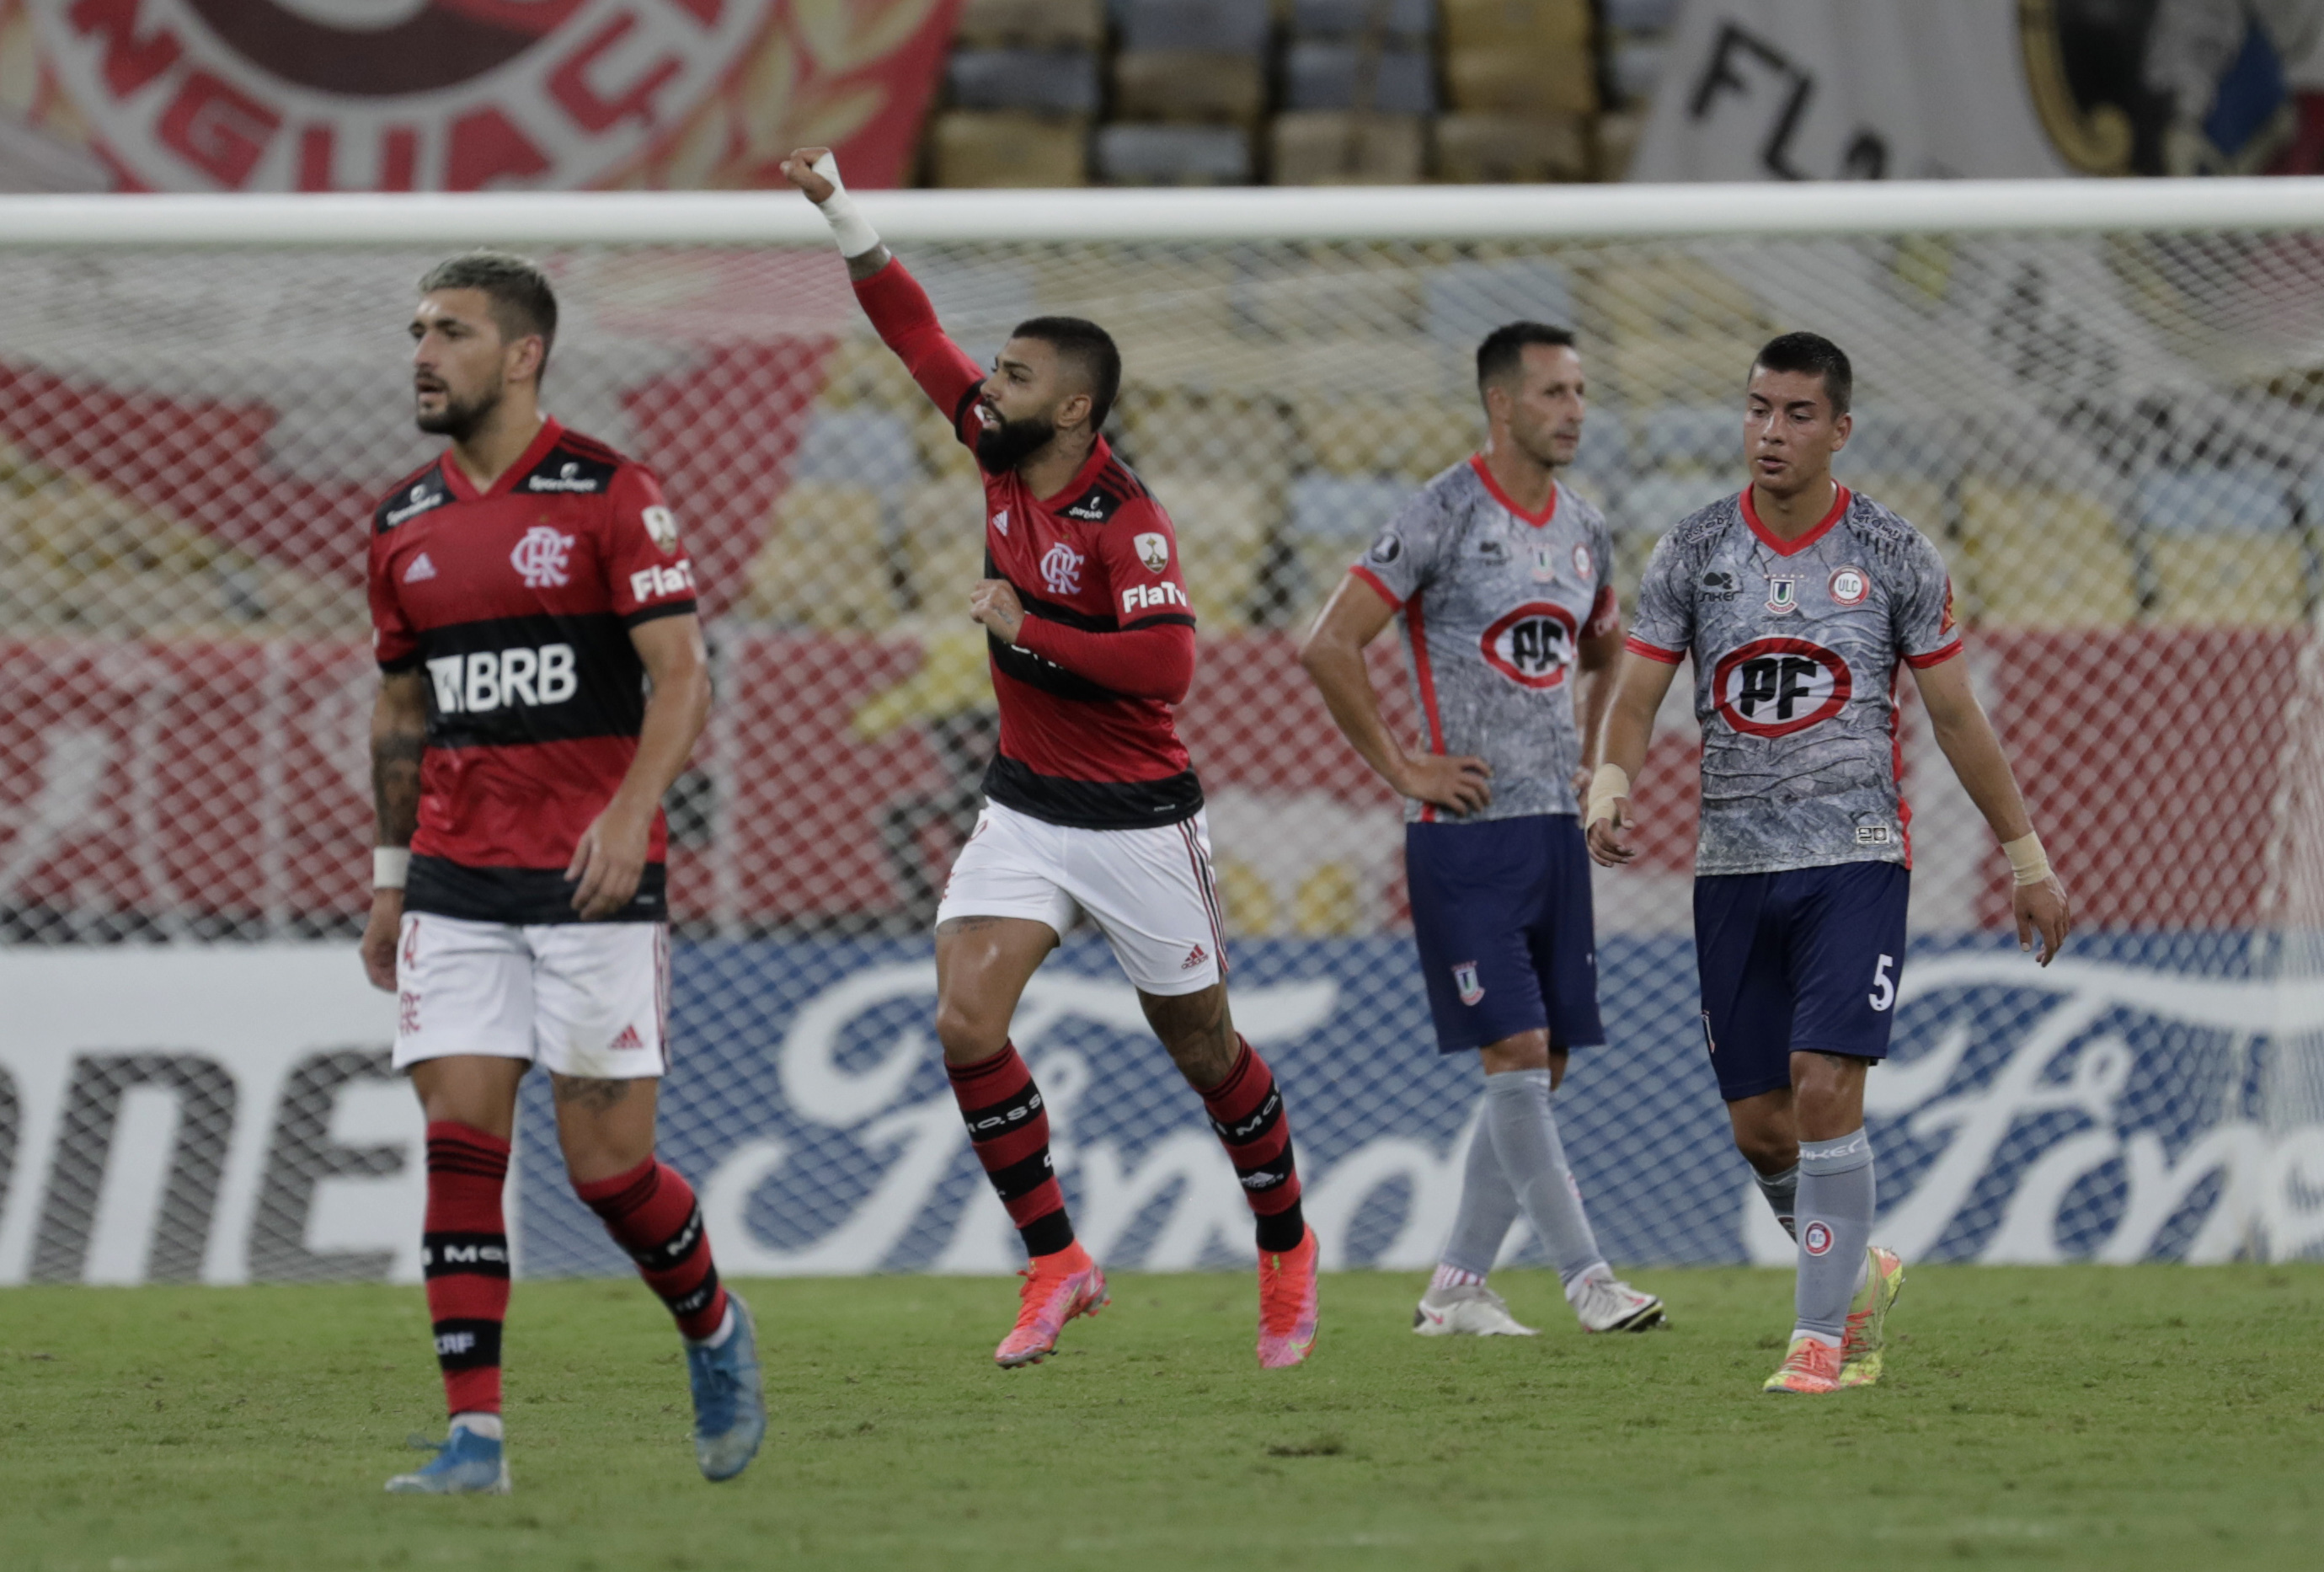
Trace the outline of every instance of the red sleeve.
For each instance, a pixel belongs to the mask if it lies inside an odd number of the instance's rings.
[[[1582,631],[1584,637],[1596,637],[1620,631],[1621,625],[1618,598],[1612,585],[1600,586],[1594,600],[1589,618]]]
[[[1094,549],[1103,573],[1111,610],[1125,631],[1168,622],[1192,626],[1196,619],[1187,593],[1173,522],[1158,501],[1148,494],[1129,499],[1119,513],[1098,532]]]
[[[375,659],[384,671],[398,672],[413,669],[418,665],[418,640],[398,601],[394,585],[388,571],[387,544],[394,539],[393,535],[374,530],[369,552],[367,585]]]
[[[929,297],[899,261],[892,258],[877,273],[853,285],[858,299],[885,344],[897,355],[925,393],[951,421],[962,441],[972,446],[982,424],[972,423],[972,409],[985,375],[973,359],[944,333]]]
[[[683,552],[674,516],[663,499],[656,476],[645,467],[632,463],[618,469],[606,493],[607,509],[599,551],[613,610],[628,627],[663,616],[695,613],[697,606],[690,559]]]
[[[1648,643],[1633,634],[1625,639],[1624,648],[1627,652],[1650,659],[1674,665],[1683,663],[1688,652],[1669,650]]]
[[[1132,698],[1156,699],[1174,705],[1183,701],[1191,684],[1195,661],[1195,638],[1191,620],[1160,622],[1121,632],[1089,632],[1028,615],[1021,624],[1017,642],[1021,648],[1111,690]]]

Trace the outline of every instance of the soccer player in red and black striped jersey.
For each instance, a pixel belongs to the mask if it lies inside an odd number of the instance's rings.
[[[561,1147],[573,1184],[676,1317],[691,1367],[697,1460],[706,1478],[733,1478],[754,1455],[766,1427],[753,1327],[746,1306],[721,1286],[692,1189],[653,1153],[658,1078],[668,1068],[664,797],[706,719],[711,690],[688,559],[651,472],[540,412],[538,391],[556,331],[557,304],[547,278],[523,259],[481,252],[444,263],[425,277],[410,325],[418,424],[450,445],[379,504],[370,544],[369,593],[382,683],[371,735],[378,820],[374,904],[361,948],[371,980],[400,999],[394,1065],[409,1071],[428,1118],[428,1197],[421,1262],[452,1424],[434,1462],[389,1482],[390,1491],[434,1493],[506,1492],[499,1369],[511,1264],[503,1204],[519,1082],[536,1060],[550,1072]]]
[[[1231,1025],[1225,987],[1226,963],[1199,782],[1171,720],[1193,678],[1194,625],[1169,516],[1099,434],[1120,382],[1120,355],[1102,328],[1078,318],[1040,317],[1019,325],[987,375],[944,333],[927,295],[853,209],[828,150],[803,149],[784,162],[785,173],[831,220],[859,300],[882,338],[974,453],[984,474],[985,578],[966,589],[969,613],[987,630],[1001,727],[978,826],[954,864],[936,917],[937,1027],[950,1078],[978,1154],[1030,1256],[1017,1322],[994,1355],[1004,1368],[1036,1363],[1052,1352],[1064,1322],[1106,1303],[1103,1273],[1075,1238],[1052,1169],[1042,1098],[1008,1033],[1021,991],[1080,910],[1096,921],[1139,994],[1148,1020],[1204,1104],[1256,1215],[1260,1289],[1259,1364],[1269,1368],[1300,1364],[1315,1336],[1315,1238],[1304,1221],[1287,1118],[1270,1070]]]

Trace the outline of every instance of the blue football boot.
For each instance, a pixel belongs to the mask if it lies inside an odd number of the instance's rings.
[[[511,1484],[502,1440],[484,1437],[465,1428],[454,1428],[443,1444],[417,1441],[416,1445],[435,1450],[435,1458],[417,1471],[391,1478],[384,1486],[389,1493],[451,1494],[459,1493],[509,1494]]]
[[[729,1289],[728,1299],[734,1319],[733,1332],[717,1348],[687,1340],[687,1354],[696,1419],[694,1438],[698,1465],[705,1478],[716,1483],[737,1476],[756,1455],[768,1426],[753,1320],[746,1304]]]

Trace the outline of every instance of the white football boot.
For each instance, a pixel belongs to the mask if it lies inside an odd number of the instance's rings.
[[[1665,1324],[1665,1306],[1658,1297],[1638,1291],[1600,1269],[1575,1281],[1566,1290],[1568,1299],[1585,1332],[1642,1331]]]
[[[1413,1330],[1423,1336],[1442,1336],[1464,1335],[1535,1336],[1538,1331],[1516,1321],[1501,1296],[1481,1283],[1447,1288],[1431,1288],[1421,1299],[1414,1313]]]

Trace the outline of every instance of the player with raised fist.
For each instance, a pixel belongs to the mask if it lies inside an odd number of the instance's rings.
[[[1288,1119],[1271,1070],[1232,1025],[1226,988],[1227,960],[1199,781],[1172,718],[1194,676],[1194,623],[1170,517],[1100,433],[1120,383],[1120,357],[1106,331],[1084,319],[1046,315],[1019,324],[986,373],[945,335],[924,291],[879,238],[844,188],[830,152],[808,147],[784,161],[784,174],[829,221],[869,319],[975,456],[983,474],[984,578],[963,589],[963,609],[986,630],[1001,735],[983,784],[986,805],[952,870],[936,914],[937,1037],[973,1144],[1028,1253],[1018,1318],[994,1355],[1003,1368],[1038,1363],[1054,1351],[1062,1326],[1108,1303],[1102,1271],[1076,1240],[1052,1167],[1042,1095],[1009,1035],[1021,991],[1081,911],[1102,929],[1156,1033],[1203,1103],[1256,1217],[1259,1294],[1259,1363],[1272,1369],[1304,1362],[1315,1338],[1316,1240],[1304,1220]]]

